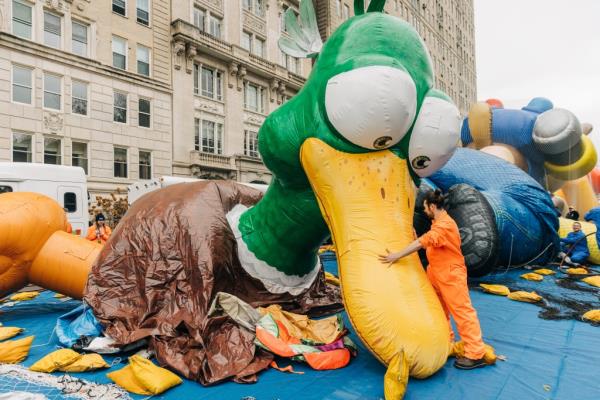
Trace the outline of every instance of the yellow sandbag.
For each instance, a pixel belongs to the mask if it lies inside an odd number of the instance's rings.
[[[56,298],[65,298],[66,296],[60,293],[57,293],[53,296]]]
[[[487,293],[504,296],[506,296],[510,294],[510,289],[503,285],[491,284],[482,284],[478,285],[483,288],[483,290]]]
[[[521,275],[521,278],[532,281],[541,281],[544,279],[543,276],[532,272],[533,273],[528,273]]]
[[[155,395],[159,394],[173,387],[182,383],[182,379],[167,369],[159,367],[147,359],[140,356],[135,355],[129,358],[130,364],[137,381],[146,389],[151,393]]]
[[[45,356],[32,365],[29,369],[33,371],[39,372],[43,372],[48,373],[53,372],[74,362],[81,358],[81,354],[78,353],[70,349],[60,349]]]
[[[495,364],[498,358],[493,347],[487,344],[483,344],[485,348],[484,361],[489,365]],[[464,345],[463,341],[453,342],[449,356],[450,357],[464,357],[465,353],[464,349]]]
[[[587,320],[600,323],[600,310],[591,310],[583,314],[582,318],[585,320]]]
[[[83,355],[78,359],[72,363],[63,367],[59,368],[60,371],[65,372],[81,372],[90,371],[102,368],[108,368],[111,366],[98,354],[92,353]]]
[[[595,224],[588,222],[580,221],[582,231],[586,234],[586,238],[590,255],[588,258],[588,262],[595,265],[600,265],[600,250],[597,242],[595,233],[597,229]],[[566,237],[568,233],[572,231],[573,220],[563,218],[559,218],[560,224],[559,232],[559,236],[562,238]]]
[[[131,365],[127,365],[127,366],[121,369],[107,374],[107,377],[121,387],[129,392],[141,395],[151,395],[153,394],[140,383],[135,376]]]
[[[13,327],[0,327],[0,341],[8,339],[13,337],[17,335],[22,332],[23,332],[23,328]]]
[[[514,291],[516,292],[511,292],[507,297],[512,300],[524,302],[533,303],[538,302],[542,300],[541,296],[534,292],[520,291]]]
[[[574,275],[584,275],[588,274],[588,271],[584,268],[568,268],[566,271],[567,274]]]
[[[594,276],[590,277],[587,277],[582,279],[582,281],[588,284],[593,286],[600,287],[600,276]]]
[[[538,269],[537,269],[532,272],[542,275],[551,275],[555,274],[555,271],[549,269],[544,268]]]
[[[339,278],[338,278],[334,275],[328,272],[325,272],[325,276],[326,282],[327,282],[333,285],[338,286],[340,285]]]
[[[20,362],[27,358],[34,336],[30,336],[20,339],[7,341],[0,343],[0,363],[6,363],[11,364]]]
[[[39,295],[39,291],[31,291],[29,292],[22,292],[15,294],[10,297],[10,300],[17,301],[22,301],[31,300],[38,296]]]

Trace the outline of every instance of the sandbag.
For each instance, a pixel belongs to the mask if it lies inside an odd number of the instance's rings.
[[[510,293],[507,297],[512,300],[531,303],[535,303],[541,301],[542,297],[536,293],[535,292],[519,291],[515,291]]]
[[[57,369],[63,372],[82,372],[91,371],[103,368],[109,368],[110,366],[99,354],[91,353],[89,354],[85,354],[83,355],[72,363]]]
[[[536,273],[531,272],[533,273],[526,273],[521,275],[520,277],[527,280],[534,281],[541,281],[545,278],[541,275]]]
[[[592,277],[587,277],[582,279],[582,281],[588,284],[593,286],[600,287],[600,276],[590,276]]]
[[[147,396],[153,394],[139,382],[135,376],[131,365],[128,365],[123,368],[119,370],[108,373],[106,376],[110,379],[116,384],[124,389],[129,392]]]
[[[483,284],[478,285],[483,288],[483,290],[487,293],[504,296],[506,296],[510,294],[510,292],[509,288],[503,285],[493,284]]]
[[[29,367],[30,370],[38,372],[43,372],[48,373],[53,372],[68,365],[73,363],[81,358],[81,354],[78,353],[70,349],[60,349],[45,356],[39,360]]]
[[[579,268],[579,267],[577,268],[568,268],[566,271],[567,274],[572,275],[586,275],[590,272],[584,268]]]
[[[600,323],[600,310],[591,310],[583,314],[582,318],[585,320],[591,321],[595,322]]]
[[[11,340],[0,343],[0,363],[7,363],[9,364],[18,363],[26,359],[28,355],[34,336],[29,336],[22,339],[15,340]]]
[[[533,272],[538,274],[541,275],[551,275],[555,274],[555,271],[545,268],[541,268],[533,271]]]
[[[8,339],[13,337],[17,335],[22,332],[23,332],[24,329],[16,327],[5,327],[1,326],[0,329],[0,341]]]
[[[176,375],[166,369],[157,366],[149,360],[139,356],[135,355],[129,358],[130,364],[120,370],[113,372],[107,374],[107,377],[126,390],[133,393],[143,395],[156,395],[162,393],[174,386],[181,384],[182,380]]]
[[[31,300],[38,296],[40,292],[36,291],[30,291],[28,292],[22,292],[15,294],[10,297],[10,300],[15,301],[22,301]]]

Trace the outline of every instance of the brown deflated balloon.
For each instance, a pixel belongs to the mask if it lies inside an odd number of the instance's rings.
[[[341,309],[340,289],[326,285],[322,270],[309,289],[300,295],[274,294],[267,291],[261,282],[252,278],[243,270],[238,259],[236,242],[225,216],[238,202],[248,207],[253,205],[263,196],[259,191],[233,182],[207,181],[180,184],[147,194],[135,202],[102,250],[90,273],[85,299],[92,307],[96,316],[106,328],[106,333],[120,344],[127,344],[148,337],[160,363],[206,386],[228,378],[243,382],[256,381],[255,374],[268,366],[273,356],[255,348],[254,334],[242,329],[229,316],[207,317],[210,305],[217,292],[228,292],[256,307],[278,304],[291,311],[316,313]]]

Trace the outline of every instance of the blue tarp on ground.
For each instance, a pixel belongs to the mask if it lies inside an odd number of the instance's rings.
[[[539,307],[472,290],[471,295],[480,317],[485,340],[496,348],[498,353],[506,356],[507,360],[492,367],[471,371],[460,371],[453,368],[451,360],[434,376],[426,380],[410,380],[406,399],[485,400],[497,399],[560,400],[564,399],[593,400],[600,398],[600,328],[575,320],[546,320],[538,318]],[[294,363],[294,368],[305,375],[290,375],[271,370],[261,373],[257,384],[249,385],[227,383],[207,388],[189,381],[153,399],[200,399],[240,400],[246,398],[261,400],[290,400],[303,399],[352,400],[357,399],[374,400],[383,398],[382,380],[385,370],[360,343],[353,333],[352,338],[360,347],[358,356],[344,369],[333,371],[313,371],[304,364]],[[62,302],[52,297],[52,293],[45,292],[35,300],[21,303],[13,307],[0,307],[0,321],[6,326],[17,326],[27,329],[26,334],[36,334],[34,345],[47,343],[58,317],[79,305],[76,301]],[[498,274],[482,280],[498,282],[514,281],[528,289],[540,287],[551,291],[554,285],[557,293],[565,294],[566,289],[553,284],[556,278],[547,276],[542,284],[520,282],[518,276],[525,271],[510,271],[502,275]],[[28,358],[23,364],[28,366],[56,348],[53,344],[32,349]],[[109,383],[105,375],[107,371],[72,375],[101,383]],[[12,388],[14,382],[0,375],[0,392]],[[587,293],[588,300],[600,298],[600,288]],[[336,265],[335,261],[325,263],[328,270],[335,273]],[[126,364],[115,365],[111,370],[119,369]],[[289,364],[287,360],[280,360],[280,366]],[[115,357],[106,357],[107,361],[112,362]],[[30,385],[27,390],[33,390],[35,385]],[[132,395],[136,400],[144,397]]]

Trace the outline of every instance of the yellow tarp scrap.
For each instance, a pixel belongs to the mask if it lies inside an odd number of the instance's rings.
[[[78,359],[72,363],[63,367],[59,368],[60,371],[65,372],[79,372],[92,371],[98,369],[105,368],[109,368],[110,366],[99,354],[92,353],[83,355]]]
[[[336,286],[340,286],[340,283],[339,278],[332,274],[328,272],[325,272],[325,276],[326,282]]]
[[[38,296],[40,293],[37,291],[31,291],[29,292],[22,292],[15,294],[10,297],[10,300],[15,301],[22,301],[31,300]]]
[[[268,313],[277,321],[281,322],[285,327],[290,335],[298,339],[307,339],[319,343],[330,343],[336,340],[341,333],[337,315],[330,317],[317,320],[310,319],[305,315],[297,314],[285,311],[278,305],[270,305],[269,307],[257,309],[263,315]]]
[[[538,269],[537,269],[532,272],[542,275],[551,275],[555,274],[555,271],[549,269],[544,268]]]
[[[514,291],[516,292],[511,292],[507,297],[512,300],[524,302],[533,303],[538,302],[542,300],[542,297],[533,291],[534,292],[520,291]]]
[[[29,369],[33,371],[40,372],[50,373],[60,369],[73,363],[81,358],[81,354],[78,353],[70,349],[60,349],[45,356],[32,365]]]
[[[0,363],[7,363],[11,364],[18,363],[22,361],[27,358],[34,336],[29,336],[24,338],[16,340],[11,340],[0,343]]]
[[[6,327],[0,326],[0,341],[2,341],[13,337],[17,335],[22,332],[23,332],[23,328],[13,327]]]
[[[482,284],[478,285],[487,293],[504,296],[506,296],[510,294],[510,292],[509,288],[503,285],[491,284]]]
[[[600,276],[594,276],[590,277],[587,277],[582,279],[582,281],[588,284],[593,286],[600,287]]]
[[[527,273],[520,276],[522,278],[531,281],[541,281],[544,279],[542,275],[535,273],[531,272],[533,273]]]
[[[600,323],[600,310],[596,309],[598,310],[591,310],[585,313],[582,317],[584,320],[587,320]]]
[[[150,361],[140,356],[135,355],[129,358],[130,364],[120,370],[106,374],[107,376],[117,384],[126,390],[133,393],[143,395],[157,395],[173,387],[182,383],[182,379],[167,369],[159,367]]]
[[[588,274],[588,271],[584,268],[568,268],[566,271],[567,274],[574,275],[584,275]]]

